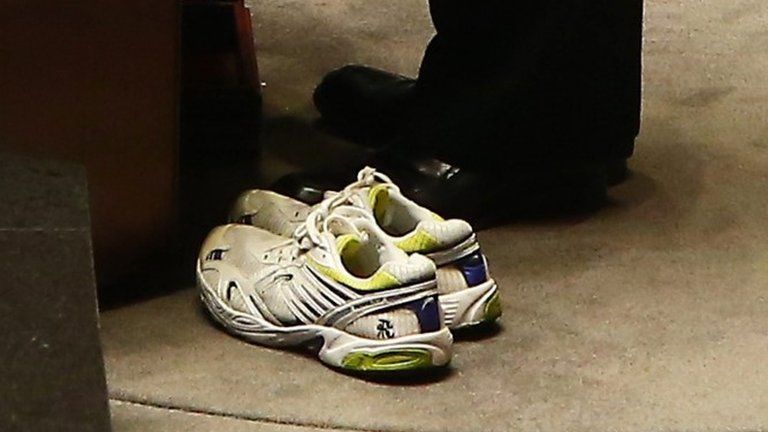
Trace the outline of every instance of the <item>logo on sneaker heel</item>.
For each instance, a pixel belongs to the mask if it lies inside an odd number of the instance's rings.
[[[377,339],[391,339],[395,337],[394,329],[393,325],[390,320],[384,319],[379,319],[379,323],[376,328],[377,332]]]

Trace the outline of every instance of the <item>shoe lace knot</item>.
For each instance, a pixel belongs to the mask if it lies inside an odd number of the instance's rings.
[[[355,235],[363,241],[367,240],[368,236],[367,232],[360,230],[352,219],[359,217],[367,217],[365,211],[357,207],[345,205],[353,200],[353,192],[345,190],[340,193],[326,199],[315,209],[310,212],[305,222],[299,225],[292,235],[292,243],[294,247],[294,257],[315,247],[326,249],[326,246],[322,239],[322,232],[343,232]]]

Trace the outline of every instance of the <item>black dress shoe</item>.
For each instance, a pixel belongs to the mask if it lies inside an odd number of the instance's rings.
[[[455,217],[465,219],[479,229],[510,220],[589,213],[598,209],[605,203],[608,172],[617,169],[617,161],[597,163],[585,162],[523,164],[503,171],[467,169],[433,158],[395,151],[383,151],[367,162],[390,177],[407,197],[445,217]],[[355,179],[355,172],[340,173],[299,173],[285,176],[273,185],[273,190],[311,204],[319,203],[327,190],[340,190]]]
[[[512,217],[591,210],[603,203],[607,186],[626,177],[626,159],[632,155],[640,120],[640,64],[642,17],[642,0],[612,1],[578,0],[485,0],[477,3],[464,0],[430,0],[430,10],[437,32],[427,48],[416,81],[368,68],[350,66],[331,73],[318,88],[314,99],[326,122],[390,142],[387,151],[380,152],[368,164],[380,169],[395,180],[407,196],[445,216],[465,218],[479,226]],[[352,180],[352,173],[333,177],[302,175],[285,178],[274,186],[284,193],[307,200],[319,200],[324,189],[339,189]]]
[[[415,79],[410,78],[362,65],[348,65],[327,74],[315,90],[313,100],[322,117],[321,125],[336,134],[366,145],[376,146],[395,138],[411,117],[411,106],[414,94]]]
[[[625,160],[632,155],[640,119],[640,66],[642,15],[642,0],[612,1],[578,0],[485,0],[479,3],[460,0],[430,0],[430,10],[437,33],[427,48],[416,80],[361,66],[348,66],[329,74],[316,91],[315,101],[326,123],[331,124],[345,136],[364,143],[387,143],[398,152],[419,153],[474,171],[525,171],[532,165],[549,176],[569,166],[583,166],[585,161],[612,167],[608,182],[615,183],[625,176]]]

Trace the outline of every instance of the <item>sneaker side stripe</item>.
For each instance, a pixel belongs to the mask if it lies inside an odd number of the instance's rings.
[[[314,322],[316,318],[313,318],[309,312],[305,307],[299,307],[300,301],[296,297],[292,289],[284,289],[279,291],[283,297],[285,304],[290,311],[297,319],[305,324],[310,324]]]
[[[294,293],[296,293],[301,303],[306,309],[310,311],[313,317],[316,318],[322,315],[328,308],[324,308],[318,304],[308,291],[306,287],[302,284],[292,284]]]
[[[437,289],[436,282],[434,279],[429,281],[399,288],[374,295],[368,295],[350,301],[328,312],[317,320],[319,325],[330,325],[342,328],[350,322],[364,315],[378,311],[393,308],[401,304],[411,301],[431,296],[437,295]]]
[[[347,300],[342,299],[329,289],[321,282],[320,282],[317,290],[318,294],[332,304],[332,308],[340,305],[346,302]]]
[[[338,328],[344,328],[354,321],[364,316],[395,309],[401,308],[414,302],[419,301],[436,296],[436,290],[424,291],[405,293],[392,298],[380,299],[370,299],[364,298],[346,305],[338,309],[326,319],[327,325],[332,325]]]
[[[321,293],[321,287],[316,286],[312,285],[307,285],[301,284],[301,287],[319,308],[321,310],[324,312],[331,309],[341,303],[334,303],[326,297]]]
[[[334,294],[342,300],[339,304],[352,299],[361,297],[351,289],[314,270],[310,265],[303,266],[309,274],[309,277],[324,285],[327,288]]]

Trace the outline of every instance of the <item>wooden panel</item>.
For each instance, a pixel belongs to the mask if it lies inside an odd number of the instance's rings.
[[[21,0],[5,0],[0,12],[0,92],[3,102],[0,106],[0,150],[82,162],[88,171],[97,266],[100,282],[113,283],[145,267],[150,255],[167,245],[174,223],[176,209],[178,62],[179,5],[172,0],[86,0],[75,2],[44,3]]]

